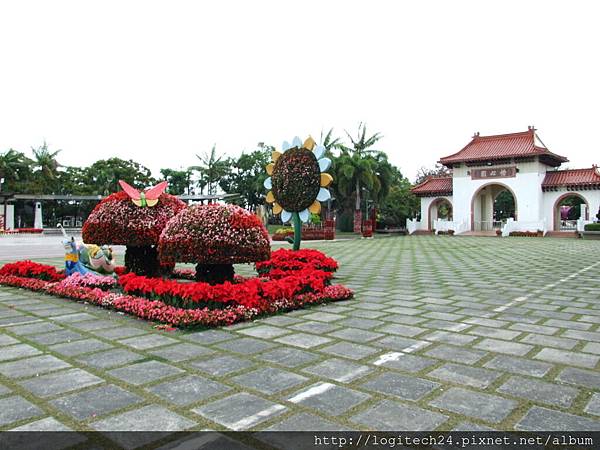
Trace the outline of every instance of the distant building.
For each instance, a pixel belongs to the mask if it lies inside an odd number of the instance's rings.
[[[441,163],[452,170],[452,175],[443,177],[431,177],[413,188],[412,192],[421,198],[421,209],[420,220],[412,220],[409,224],[409,231],[430,230],[442,231],[453,229],[456,234],[468,232],[492,232],[500,228],[505,236],[512,231],[541,231],[548,232],[574,231],[593,219],[600,207],[600,169],[595,165],[590,168],[562,170],[558,168],[569,159],[551,152],[542,142],[533,127],[528,127],[528,131],[499,135],[481,136],[477,132],[468,144],[458,152],[440,159]]]

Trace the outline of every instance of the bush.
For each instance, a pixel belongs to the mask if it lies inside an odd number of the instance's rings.
[[[337,221],[338,229],[342,232],[354,232],[354,218],[352,212],[343,212],[339,217]]]
[[[587,224],[584,226],[584,230],[587,231],[600,231],[600,221],[599,223],[595,223]]]
[[[543,232],[542,230],[539,230],[535,231],[514,231],[509,233],[509,236],[520,237],[543,237]]]

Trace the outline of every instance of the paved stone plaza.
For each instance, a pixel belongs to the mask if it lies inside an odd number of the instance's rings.
[[[341,262],[337,282],[356,290],[355,300],[302,310],[224,329],[189,332],[168,332],[155,329],[144,321],[84,304],[10,288],[0,288],[0,429],[149,430],[482,430],[600,430],[600,242],[565,239],[449,237],[420,236],[340,241],[313,245]],[[249,265],[240,270],[250,273]]]

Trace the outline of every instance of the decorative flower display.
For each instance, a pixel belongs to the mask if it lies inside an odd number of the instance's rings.
[[[49,281],[58,281],[64,279],[65,277],[64,271],[57,270],[56,267],[33,262],[28,260],[5,264],[0,270],[0,276],[13,276],[39,279]]]
[[[324,146],[316,144],[310,136],[302,143],[299,137],[295,137],[290,145],[286,140],[282,145],[282,152],[275,151],[272,155],[273,162],[267,166],[266,170],[270,177],[265,180],[264,187],[269,190],[266,197],[267,202],[273,204],[273,214],[281,214],[282,223],[290,222],[296,212],[301,222],[307,222],[311,213],[319,214],[321,210],[321,202],[329,200],[331,196],[327,188],[333,180],[330,174],[325,173],[331,164],[331,159],[324,157],[326,150]]]
[[[353,296],[353,292],[345,287],[328,285],[338,264],[334,260],[315,250],[296,252],[279,249],[271,260],[259,263],[261,277],[248,278],[236,277],[235,282],[213,287],[206,283],[193,283],[144,277],[131,273],[120,275],[117,286],[113,286],[113,291],[108,291],[108,279],[99,286],[87,281],[85,276],[74,275],[62,281],[34,278],[41,273],[52,273],[54,267],[38,264],[32,270],[30,261],[4,265],[0,270],[0,285],[13,286],[85,302],[127,313],[146,319],[180,327],[210,327],[228,325],[247,320],[253,320],[264,315],[301,308],[308,305],[348,299]]]
[[[74,273],[60,282],[61,287],[78,287],[99,288],[104,290],[108,290],[116,286],[117,282],[115,278],[111,276],[104,276],[88,273],[84,275],[78,273]]]
[[[233,279],[233,264],[254,262],[268,259],[270,255],[270,246],[268,232],[258,217],[250,212],[236,205],[226,205],[213,204],[193,206],[182,211],[168,222],[161,235],[159,243],[159,253],[161,262],[166,263],[185,262],[198,264],[196,276],[198,280],[220,282]]]
[[[123,191],[113,194],[102,200],[94,209],[84,224],[82,231],[83,240],[87,243],[101,245],[105,244],[120,245],[126,245],[125,264],[128,270],[141,274],[152,276],[157,276],[162,272],[171,270],[173,266],[161,267],[158,260],[158,255],[156,247],[161,233],[167,222],[180,211],[186,208],[186,204],[176,197],[164,193],[159,196],[157,202],[151,207],[141,207],[134,203],[128,193]]]
[[[123,245],[137,247],[157,245],[161,233],[167,222],[181,210],[186,208],[186,204],[174,196],[167,194],[162,194],[154,207],[139,207],[134,204],[127,193],[121,191],[110,195],[101,201],[93,210],[84,224],[82,231],[82,237],[85,243],[101,245],[105,244],[114,245]]]

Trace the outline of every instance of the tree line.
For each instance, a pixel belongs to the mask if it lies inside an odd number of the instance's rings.
[[[31,149],[30,155],[12,148],[0,154],[0,177],[4,178],[1,191],[16,193],[39,194],[105,195],[120,190],[117,180],[121,179],[140,189],[150,186],[163,179],[169,182],[168,192],[174,195],[187,194],[213,195],[221,192],[239,194],[231,201],[251,210],[264,203],[265,191],[263,183],[267,176],[265,168],[270,161],[274,146],[261,142],[252,151],[244,151],[238,156],[227,156],[214,146],[209,151],[197,154],[197,164],[184,168],[161,168],[159,177],[154,177],[150,169],[138,162],[115,157],[99,160],[86,167],[64,166],[60,161],[60,150],[51,150],[46,143]],[[379,133],[368,134],[366,124],[360,123],[355,133],[345,132],[344,138],[338,136],[333,129],[321,134],[319,142],[326,147],[328,156],[333,162],[329,171],[335,179],[331,188],[333,199],[328,209],[337,213],[338,223],[342,230],[351,232],[354,210],[377,210],[378,225],[392,227],[404,226],[407,218],[414,216],[419,207],[419,200],[409,192],[412,184],[389,160],[386,152],[375,147],[383,136]],[[44,207],[45,223],[67,215],[81,215],[85,217],[94,206],[94,202],[57,202]],[[28,222],[30,205],[21,205],[22,212]],[[421,169],[421,176],[428,171]]]

